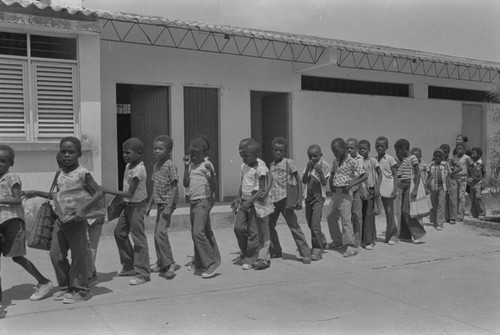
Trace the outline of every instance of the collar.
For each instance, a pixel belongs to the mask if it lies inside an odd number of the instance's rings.
[[[480,157],[478,160],[473,163],[483,164],[482,161],[482,160]]]

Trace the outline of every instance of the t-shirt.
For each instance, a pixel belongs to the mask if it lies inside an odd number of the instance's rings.
[[[141,162],[131,169],[130,168],[130,163],[126,165],[123,182],[123,189],[128,190],[134,178],[139,178],[139,183],[135,192],[132,197],[128,198],[123,198],[125,202],[132,202],[132,203],[144,201],[147,197],[147,190],[146,186],[147,174],[146,169],[143,162]]]
[[[214,168],[211,162],[207,160],[204,160],[198,164],[190,163],[189,168],[189,180],[190,178],[188,193],[190,200],[197,200],[204,199],[212,197],[214,190],[211,189],[210,184],[211,174],[204,164],[209,164],[214,171]]]
[[[457,173],[457,176],[462,177],[467,176],[469,167],[473,165],[473,161],[472,160],[468,155],[464,154],[461,158],[456,157],[457,165],[463,168],[462,169],[461,171]]]
[[[376,159],[367,157],[367,158],[363,160],[363,168],[368,177],[365,183],[368,188],[376,187],[375,186],[377,182],[377,175],[376,168],[380,166],[379,165]]]
[[[152,179],[154,183],[153,190],[153,195],[155,203],[159,204],[168,203],[172,201],[171,203],[176,203],[178,196],[177,192],[174,194],[172,194],[172,183],[179,180],[177,167],[175,165],[169,158],[168,160],[164,162],[162,166],[160,166],[156,163],[153,168],[153,174]]]
[[[413,166],[417,165],[418,167],[419,163],[419,162],[416,156],[414,155],[408,155],[410,156],[404,158],[401,164],[398,168],[397,172],[399,181],[407,181],[411,180],[411,178],[414,172],[413,171]]]
[[[382,175],[387,179],[393,179],[392,172],[391,168],[397,164],[397,163],[393,156],[389,155],[390,154],[385,154],[378,162],[380,169]]]
[[[242,164],[241,169],[241,184],[242,198],[247,199],[251,198],[253,192],[259,190],[259,180],[261,176],[266,176],[269,171],[264,162],[258,162],[257,167],[251,167],[246,164]]]
[[[273,178],[273,183],[269,194],[272,202],[277,202],[287,197],[286,188],[287,190],[287,181],[294,185],[296,184],[296,179],[292,175],[297,172],[297,170],[293,160],[287,158],[283,158],[279,163],[275,164],[274,160],[270,166],[270,170],[272,174]]]
[[[12,187],[17,183],[21,189],[22,186],[20,178],[15,174],[8,171],[0,178],[0,199],[13,198]],[[13,205],[1,204],[0,207],[0,224],[6,221],[11,219],[16,218],[24,219],[24,212],[22,204]]]
[[[56,211],[61,222],[65,223],[73,220],[76,216],[72,210],[68,211],[65,206],[71,207],[75,204],[68,200],[74,199],[74,194],[85,194],[89,192],[85,189],[86,183],[86,177],[89,172],[86,168],[79,166],[75,169],[67,173],[61,170],[56,182],[56,194],[53,195]],[[73,191],[73,196],[72,194],[64,191]]]

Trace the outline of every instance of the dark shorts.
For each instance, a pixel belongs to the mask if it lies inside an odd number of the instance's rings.
[[[0,224],[0,250],[2,254],[6,257],[13,257],[22,256],[26,255],[26,232],[25,223],[23,219],[17,218],[13,218],[15,219],[10,219]]]

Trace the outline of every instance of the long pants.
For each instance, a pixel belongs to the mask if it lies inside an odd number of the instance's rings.
[[[255,209],[252,205],[249,209],[245,210],[240,209],[236,215],[234,230],[243,260],[243,264],[254,264],[258,259],[269,260],[270,258],[270,238],[268,217],[263,218],[259,218],[256,213]]]
[[[361,245],[362,234],[363,216],[362,200],[360,194],[358,185],[354,191],[353,190],[352,197],[352,215],[351,219],[355,238],[357,246]]]
[[[321,224],[322,214],[324,202],[324,198],[314,197],[316,198],[307,198],[305,201],[305,211],[306,219],[308,226],[311,231],[311,239],[312,253],[316,255],[322,255],[323,250],[327,243],[324,235],[321,229]]]
[[[87,224],[87,220],[74,220],[67,223],[62,223],[56,222],[54,225],[53,237],[50,252],[51,261],[54,268],[57,280],[60,287],[67,287],[73,290],[88,290],[88,263],[90,260],[88,256]],[[68,251],[71,251],[71,265],[68,260]]]
[[[471,193],[470,191],[471,205],[471,213],[472,217],[477,218],[477,217],[486,215],[486,213],[482,197],[482,182],[480,181],[472,181],[472,182],[470,186]]]
[[[163,204],[159,203],[161,204],[157,204],[157,213],[154,234],[155,251],[156,251],[157,260],[156,265],[161,269],[167,269],[170,265],[174,263],[174,260],[170,242],[169,243],[168,229],[170,225],[172,214],[176,207],[172,207],[170,212],[168,216],[164,216],[162,212]]]
[[[457,220],[458,206],[458,184],[456,179],[452,178],[449,181],[449,186],[447,191],[445,209],[445,221],[449,222],[451,220]]]
[[[460,176],[462,177],[457,178],[458,188],[458,206],[457,219],[458,221],[462,221],[464,220],[465,212],[466,190],[467,184],[467,179],[468,178]]]
[[[203,199],[191,200],[190,205],[191,233],[194,246],[194,264],[196,269],[204,269],[216,262],[220,262],[221,258],[217,243],[211,227],[210,216],[210,212],[213,207],[214,202],[213,198],[205,198]]]
[[[393,242],[397,242],[399,233],[394,210],[394,206],[395,206],[393,198],[389,198],[381,197],[386,217],[386,223],[385,244],[392,240]]]
[[[117,245],[122,269],[126,271],[131,270],[135,270],[136,276],[147,280],[150,276],[149,258],[147,238],[145,232],[144,220],[145,206],[145,202],[128,203],[125,207],[119,218],[114,231],[115,240]],[[129,238],[130,233],[135,246],[132,246]]]
[[[269,215],[270,246],[270,255],[282,255],[282,249],[279,240],[278,234],[276,230],[276,226],[280,213],[282,214],[291,232],[299,253],[302,257],[309,258],[311,257],[311,251],[309,247],[305,236],[298,222],[294,209],[290,209],[286,208],[286,198],[274,203],[275,211]]]
[[[422,238],[426,233],[426,232],[422,224],[415,218],[411,218],[410,213],[410,198],[411,194],[410,185],[410,181],[397,184],[401,192],[401,225],[399,237],[401,239],[418,239]]]
[[[103,222],[104,218],[100,218],[95,221],[92,225],[88,225],[87,229],[88,239],[88,249],[87,251],[89,256],[88,269],[88,279],[92,278],[97,272],[95,263],[97,252],[99,242],[103,227]]]
[[[327,217],[328,225],[333,245],[341,245],[347,248],[348,253],[353,249],[357,249],[358,246],[355,239],[353,229],[353,225],[351,220],[352,216],[352,196],[349,194],[339,192],[337,193],[333,193],[331,201],[331,210]],[[342,226],[342,231],[340,230],[339,223],[340,218]]]
[[[436,227],[440,227],[442,228],[445,221],[445,217],[446,191],[442,188],[435,191],[431,189],[430,194],[432,206],[430,213],[430,222]]]
[[[364,246],[376,243],[376,231],[375,220],[374,205],[373,190],[370,191],[372,197],[367,199],[362,199],[362,217],[363,219],[362,228],[361,245]]]

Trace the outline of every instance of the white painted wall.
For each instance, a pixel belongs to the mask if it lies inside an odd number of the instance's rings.
[[[241,162],[237,148],[240,139],[250,136],[250,90],[292,93],[291,111],[293,148],[293,155],[301,171],[307,162],[306,149],[313,142],[322,146],[325,160],[332,161],[332,155],[329,146],[334,137],[350,137],[365,138],[373,142],[376,137],[383,135],[389,138],[391,147],[390,153],[394,153],[392,146],[398,138],[407,138],[412,146],[421,146],[426,161],[430,160],[433,149],[443,143],[453,144],[456,136],[461,130],[461,103],[456,101],[427,100],[427,84],[474,89],[488,89],[489,85],[466,82],[363,70],[343,69],[332,66],[314,70],[307,70],[302,74],[355,79],[407,83],[413,85],[414,98],[402,98],[303,91],[300,90],[300,74],[295,71],[304,67],[290,63],[166,48],[144,46],[102,41],[101,46],[102,123],[103,183],[107,186],[117,186],[116,132],[115,117],[116,83],[156,85],[166,85],[171,87],[171,108],[172,136],[174,140],[173,160],[183,173],[182,158],[184,154],[183,111],[183,85],[220,87],[221,153],[221,189],[224,196],[236,195],[239,183],[239,169]]]

